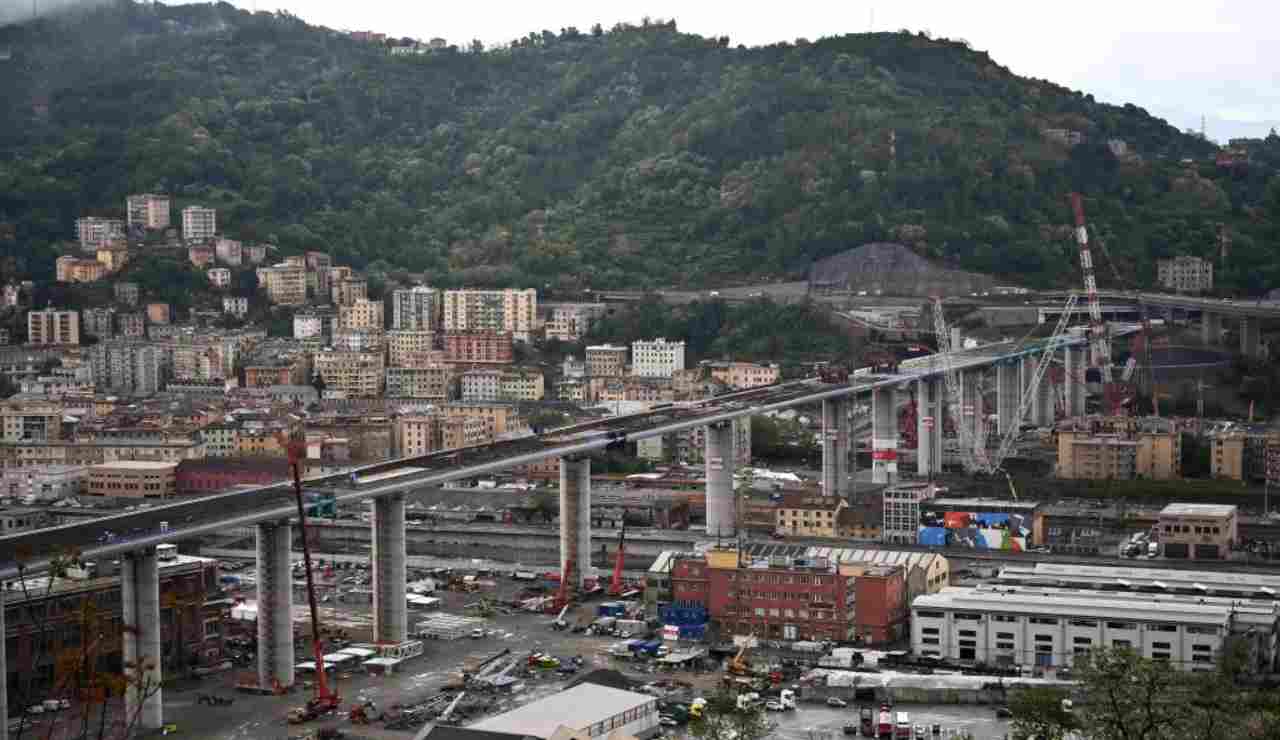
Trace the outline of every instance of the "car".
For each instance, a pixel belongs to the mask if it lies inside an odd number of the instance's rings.
[[[30,705],[26,710],[26,714],[36,715],[43,714],[45,710],[44,706],[41,704]]]
[[[471,631],[471,635],[470,635],[472,639],[482,639],[485,635],[485,630],[480,628],[476,628]]]
[[[766,710],[771,711],[783,711],[784,708],[781,702],[777,700],[768,700],[765,705]]]
[[[848,706],[846,701],[838,697],[828,697],[826,701],[827,706],[837,708],[843,708]]]
[[[674,717],[667,715],[660,715],[660,722],[661,726],[668,727],[674,727],[679,725],[679,723]]]
[[[995,708],[995,714],[997,718],[1006,719],[1013,717],[1011,710],[1006,706],[999,706]]]

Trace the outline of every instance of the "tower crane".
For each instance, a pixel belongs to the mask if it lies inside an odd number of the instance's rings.
[[[1078,193],[1074,192],[1069,195],[1075,223],[1075,236],[1078,247],[1084,286],[1088,302],[1090,318],[1089,334],[1090,354],[1090,364],[1100,370],[1104,383],[1110,383],[1112,378],[1109,337],[1102,317],[1084,213],[1082,196]]]
[[[961,393],[958,375],[953,366],[951,334],[945,318],[941,297],[934,297],[933,304],[935,330],[943,365],[943,374],[948,400],[948,413],[952,419],[956,419],[962,465],[966,471],[972,473],[980,471],[984,466],[975,454],[975,442],[972,425],[965,418],[965,409],[961,408]],[[970,416],[976,413],[976,407],[968,412]]]
[[[608,591],[608,595],[613,596],[617,596],[621,594],[623,590],[623,571],[625,560],[625,522],[624,522],[619,534],[618,548],[616,554],[612,578]]]

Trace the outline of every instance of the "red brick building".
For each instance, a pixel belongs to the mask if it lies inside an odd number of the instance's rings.
[[[514,360],[514,351],[512,335],[507,333],[476,331],[478,332],[447,332],[444,336],[444,349],[446,361],[453,362],[496,363],[511,364]]]
[[[206,458],[180,461],[176,470],[176,486],[178,494],[210,493],[225,490],[240,485],[265,485],[288,479],[289,474],[288,463],[286,459],[265,457],[248,459]]]
[[[704,556],[681,557],[672,564],[670,579],[673,604],[704,607],[723,635],[753,635],[766,639],[789,640],[864,640],[871,643],[890,641],[902,632],[907,617],[905,572],[902,567],[849,563],[835,564],[824,558],[752,558],[744,554],[741,564],[735,550],[711,550]]]

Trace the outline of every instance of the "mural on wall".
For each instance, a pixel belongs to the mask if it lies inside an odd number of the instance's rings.
[[[1030,517],[1016,513],[934,512],[926,510],[921,514],[921,524],[918,530],[918,544],[943,547],[964,547],[983,550],[1025,551],[1031,536]]]

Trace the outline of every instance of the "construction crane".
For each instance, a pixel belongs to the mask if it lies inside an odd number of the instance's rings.
[[[980,471],[984,466],[975,454],[975,442],[972,426],[966,418],[964,412],[971,416],[976,412],[976,406],[971,409],[968,405],[974,399],[963,399],[967,402],[964,409],[961,408],[961,391],[958,376],[953,365],[951,335],[945,317],[941,297],[935,297],[933,301],[935,331],[943,364],[943,373],[948,399],[948,409],[950,417],[957,420],[958,434],[960,445],[959,451],[962,465],[967,472],[974,473]]]
[[[313,649],[317,677],[314,696],[301,708],[290,710],[289,721],[294,723],[308,721],[339,708],[341,696],[329,686],[325,668],[323,646],[313,579],[310,544],[308,540],[306,504],[301,479],[301,461],[306,453],[304,443],[294,439],[288,439],[286,449],[291,470],[301,532],[305,578],[309,607]]]
[[[1092,258],[1089,245],[1082,198],[1080,194],[1073,192],[1069,197],[1075,223],[1075,236],[1078,247],[1085,291],[1088,302],[1090,318],[1089,334],[1090,346],[1090,365],[1099,368],[1104,383],[1110,383],[1112,379],[1110,349],[1106,326],[1103,322]]]
[[[608,591],[608,595],[613,596],[617,596],[622,593],[624,584],[623,579],[623,572],[625,557],[625,521],[620,531],[619,540],[611,582]]]

